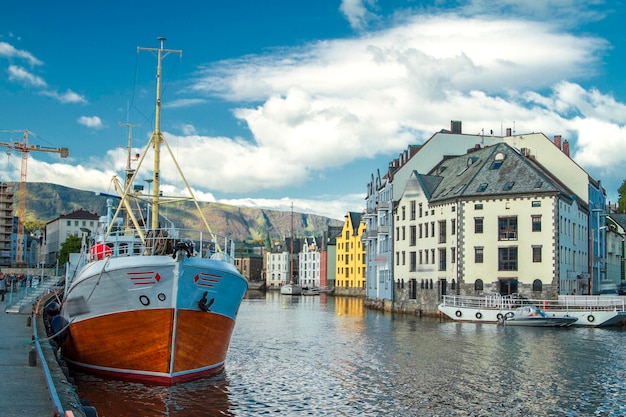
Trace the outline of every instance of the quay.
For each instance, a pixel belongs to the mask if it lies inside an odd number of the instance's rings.
[[[40,314],[35,314],[39,304],[30,304],[27,289],[21,289],[16,292],[5,295],[5,300],[0,303],[2,310],[0,314],[0,366],[3,390],[0,396],[0,415],[7,417],[38,417],[53,416],[66,417],[90,417],[97,416],[93,407],[85,407],[78,398],[71,379],[58,363],[55,349],[48,341],[43,320]],[[50,297],[41,293],[38,297]]]

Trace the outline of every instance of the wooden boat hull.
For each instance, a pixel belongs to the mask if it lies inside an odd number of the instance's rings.
[[[223,368],[235,321],[237,311],[247,288],[247,280],[230,264],[220,261],[193,258],[177,261],[170,256],[146,256],[130,258],[118,258],[94,262],[86,266],[68,291],[61,315],[68,324],[68,331],[62,346],[62,354],[69,364],[88,371],[120,379],[168,385],[191,380],[218,372]]]

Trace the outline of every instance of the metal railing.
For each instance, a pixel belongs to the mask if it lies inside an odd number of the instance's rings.
[[[470,296],[444,295],[442,301],[443,306],[488,309],[512,310],[523,305],[534,305],[543,309],[561,310],[568,311],[626,311],[626,297],[586,296],[561,296],[557,299],[530,299],[518,296],[505,296],[495,295],[479,297]]]

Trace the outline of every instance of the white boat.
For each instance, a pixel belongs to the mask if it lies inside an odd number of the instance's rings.
[[[283,295],[302,295],[303,291],[302,286],[296,284],[290,283],[283,285],[280,289],[280,293]]]
[[[318,288],[312,287],[314,288],[303,288],[302,291],[302,295],[307,296],[313,296],[320,295],[320,289]]]
[[[155,130],[137,164],[136,170],[128,170],[124,186],[116,180],[115,185],[120,197],[116,208],[109,199],[107,216],[101,217],[97,234],[93,237],[85,233],[76,275],[68,278],[60,315],[53,319],[53,330],[67,329],[61,341],[62,356],[70,365],[86,371],[120,379],[167,385],[191,380],[222,371],[239,307],[248,285],[247,279],[238,272],[234,265],[234,242],[211,231],[160,129],[161,91],[161,58],[170,53],[178,51],[163,49],[164,38],[159,38],[160,48],[140,48],[154,53],[158,58]],[[183,200],[194,201],[206,230],[192,230],[161,226],[162,221],[171,222],[158,213],[160,205]],[[165,145],[189,192],[189,197],[163,196],[160,187],[160,145]],[[154,157],[153,190],[151,194],[136,193],[132,185],[149,150]],[[147,206],[150,219],[144,220],[141,209]]]
[[[524,305],[526,306],[519,307],[513,312],[508,312],[498,323],[507,326],[545,327],[568,327],[572,325],[578,320],[576,317],[566,316],[558,316],[554,313],[547,313],[541,309],[533,305]]]
[[[498,323],[508,313],[514,313],[517,308],[524,305],[534,305],[539,307],[543,310],[558,317],[573,317],[578,318],[572,326],[601,327],[623,324],[626,319],[626,297],[586,296],[560,296],[556,299],[551,300],[543,299],[526,299],[515,295],[505,296],[496,295],[480,297],[471,296],[445,295],[439,305],[438,310],[454,321],[482,323]]]

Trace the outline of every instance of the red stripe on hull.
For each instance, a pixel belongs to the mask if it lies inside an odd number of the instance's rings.
[[[173,333],[174,309],[147,309],[101,316],[71,324],[69,328],[69,335],[63,346],[63,354],[70,362],[92,373],[96,373],[120,379],[168,385],[191,380],[219,372],[223,366],[235,322],[230,318],[208,312],[185,310],[179,310],[176,331],[174,370],[170,370]]]

